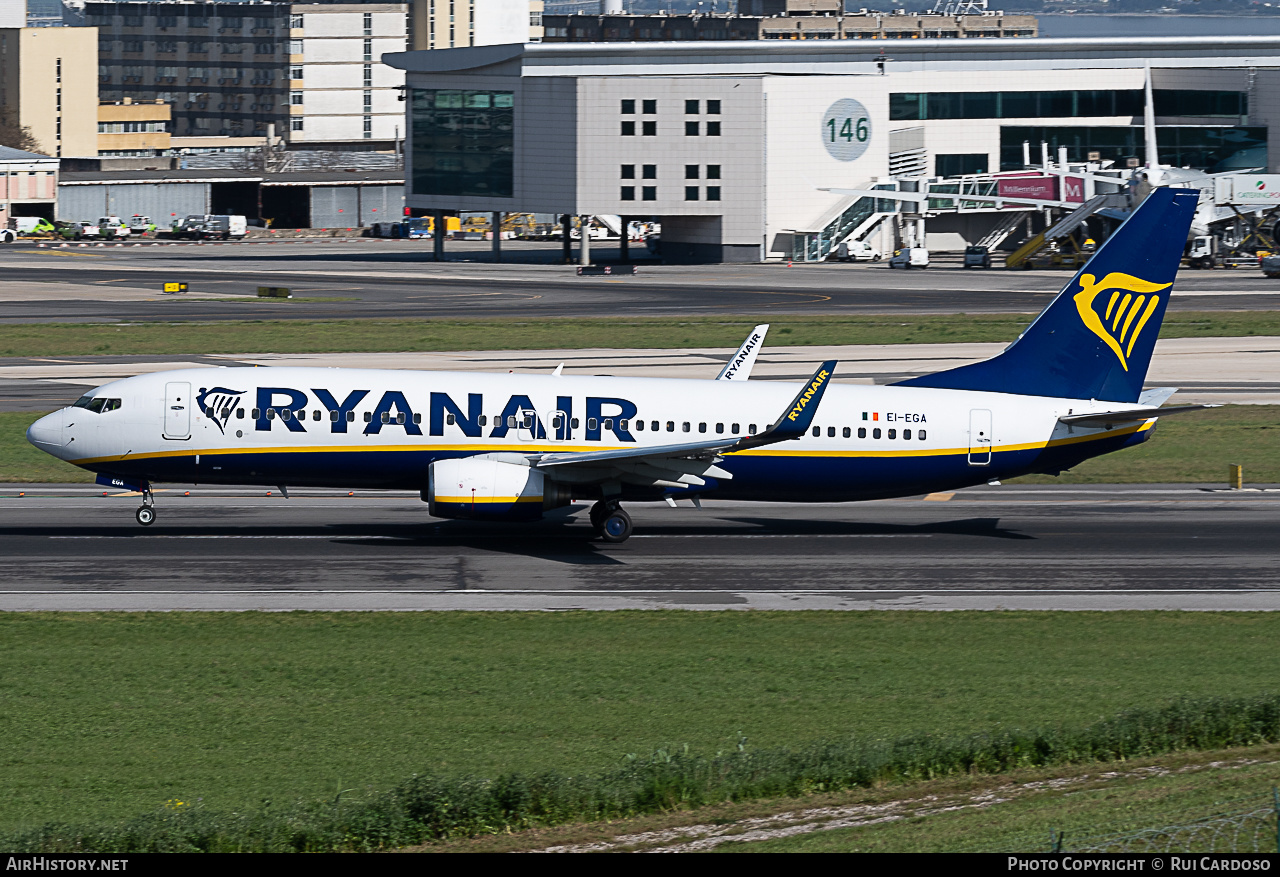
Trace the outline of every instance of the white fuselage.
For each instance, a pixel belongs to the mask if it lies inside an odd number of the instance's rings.
[[[430,462],[484,453],[542,454],[668,445],[759,433],[779,418],[797,392],[796,383],[307,368],[189,368],[128,378],[99,387],[91,397],[120,400],[101,412],[74,406],[44,417],[28,432],[32,443],[60,458],[100,473],[165,482],[422,489]],[[920,493],[1037,471],[1056,471],[1087,457],[1145,440],[1155,420],[1112,430],[1067,427],[1059,416],[1106,411],[1116,403],[931,388],[834,384],[828,388],[810,430],[800,439],[726,455],[719,465],[733,476],[686,492],[746,499],[845,500]],[[591,479],[565,470],[564,477],[579,484]]]

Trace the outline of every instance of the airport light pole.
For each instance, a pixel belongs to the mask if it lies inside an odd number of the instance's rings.
[[[503,213],[495,211],[491,215],[492,243],[492,252],[494,263],[501,262],[501,225]]]

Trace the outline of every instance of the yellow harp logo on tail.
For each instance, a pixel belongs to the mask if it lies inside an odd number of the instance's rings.
[[[1127,359],[1144,327],[1159,305],[1158,292],[1170,287],[1173,283],[1155,284],[1122,272],[1113,272],[1106,275],[1101,282],[1096,282],[1094,274],[1083,274],[1080,279],[1081,290],[1073,297],[1084,325],[1112,349],[1124,369],[1128,371]],[[1095,299],[1108,290],[1113,290],[1103,311],[1099,312],[1100,301],[1095,307]]]

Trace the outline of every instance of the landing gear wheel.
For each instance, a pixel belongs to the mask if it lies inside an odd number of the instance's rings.
[[[614,544],[625,542],[632,535],[633,525],[628,514],[622,508],[615,508],[604,518],[601,529],[601,538],[606,542]]]
[[[608,503],[602,500],[594,503],[589,512],[589,519],[592,526],[598,536],[602,531],[604,519],[615,506]]]
[[[135,516],[139,524],[146,526],[150,525],[155,521],[156,513],[153,507],[145,505],[136,510]]]

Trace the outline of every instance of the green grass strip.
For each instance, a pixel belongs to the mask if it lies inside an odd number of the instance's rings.
[[[1221,408],[1161,419],[1153,438],[1138,447],[1095,458],[1059,476],[1029,476],[1018,481],[1040,483],[1227,483],[1229,464],[1242,464],[1247,483],[1280,483],[1280,406],[1225,406]],[[41,414],[0,412],[0,483],[81,483],[93,481],[92,474],[40,452],[25,440],[25,429]]]
[[[78,826],[52,824],[0,837],[0,845],[14,853],[236,851],[291,852],[389,849],[439,840],[573,822],[620,818],[731,801],[803,796],[810,793],[1058,765],[1106,763],[1183,751],[1207,751],[1280,741],[1280,695],[1250,698],[1181,699],[1164,707],[1129,710],[1090,725],[1032,730],[1002,729],[971,735],[912,734],[884,740],[834,739],[795,749],[750,750],[741,744],[733,751],[701,756],[679,747],[629,759],[621,768],[597,773],[509,773],[495,778],[414,775],[386,793],[280,807],[263,806],[240,812],[217,812],[180,801],[114,826]]]
[[[772,323],[766,346],[967,342],[1009,342],[1016,338],[1032,319],[1030,312],[1005,314],[875,315],[652,318],[626,317],[591,319],[265,320],[261,321],[13,324],[0,326],[0,356],[56,356],[97,354],[268,353],[376,352],[613,348],[736,347],[757,322]],[[1231,337],[1280,334],[1280,311],[1173,312],[1166,316],[1160,337]]]

